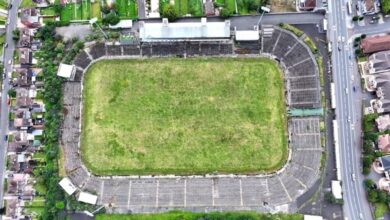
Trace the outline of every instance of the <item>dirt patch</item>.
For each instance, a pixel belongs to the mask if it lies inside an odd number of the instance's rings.
[[[272,12],[295,12],[296,10],[296,1],[294,0],[271,0],[271,8]]]

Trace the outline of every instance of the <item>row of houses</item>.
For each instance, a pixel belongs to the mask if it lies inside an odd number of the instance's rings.
[[[42,98],[44,89],[43,84],[42,70],[33,66],[37,63],[33,57],[34,51],[38,50],[40,46],[39,40],[34,40],[36,29],[41,26],[37,19],[37,13],[35,9],[23,9],[20,14],[19,31],[19,39],[16,45],[19,59],[14,60],[13,72],[8,73],[9,82],[12,86],[9,96],[10,111],[9,116],[10,121],[9,126],[7,154],[7,181],[5,193],[6,207],[6,212],[2,219],[30,219],[35,215],[39,215],[36,210],[43,209],[45,200],[43,193],[34,189],[37,181],[34,177],[33,170],[45,165],[45,157],[42,151],[43,134],[45,109]]]

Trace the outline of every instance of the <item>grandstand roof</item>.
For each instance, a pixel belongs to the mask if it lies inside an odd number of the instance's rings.
[[[59,183],[59,184],[64,190],[68,195],[72,195],[77,189],[70,180],[70,179],[66,177],[62,179]]]
[[[144,41],[179,39],[220,38],[230,38],[230,20],[225,20],[225,22],[207,22],[206,18],[202,18],[200,22],[187,22],[169,23],[167,19],[164,18],[162,23],[146,23],[142,21],[140,23],[140,38]]]
[[[78,199],[78,201],[90,204],[95,205],[97,201],[97,196],[86,192],[80,192]]]

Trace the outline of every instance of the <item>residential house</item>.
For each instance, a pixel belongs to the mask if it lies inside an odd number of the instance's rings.
[[[375,118],[375,122],[379,131],[382,132],[390,129],[390,115],[388,114],[380,116],[376,119]]]
[[[32,32],[30,29],[26,28],[21,28],[20,31],[19,39],[18,44],[17,46],[21,48],[30,48],[31,46],[32,41],[33,37]]]
[[[29,109],[22,108],[15,110],[14,127],[18,129],[26,130],[33,125],[31,113],[29,110]]]
[[[367,37],[361,41],[360,47],[363,53],[365,54],[369,54],[382,51],[390,50],[390,35],[386,35],[378,36],[379,35],[372,37]]]
[[[390,50],[386,50],[388,51],[383,51],[374,53],[372,54],[368,57],[368,61],[364,64],[364,69],[367,75],[368,74],[374,74],[379,73],[385,71],[389,71],[390,69]]]
[[[28,66],[33,64],[33,59],[32,50],[28,48],[20,48],[19,51],[20,55],[19,60],[20,64],[23,68],[23,66]]]
[[[390,155],[385,155],[387,156],[383,156],[378,158],[379,164],[382,169],[384,172],[387,179],[390,179],[389,173],[390,169]]]
[[[28,139],[28,135],[26,131],[17,131],[12,134],[12,142],[11,140],[8,144],[8,153],[19,153],[24,151],[30,147],[30,142]]]
[[[385,153],[389,153],[390,151],[390,135],[388,134],[382,134],[384,135],[379,135],[377,140],[378,144],[378,147],[381,152]]]
[[[313,10],[316,6],[316,0],[299,0],[299,6],[298,4],[299,10],[304,11],[308,11]]]
[[[18,75],[16,82],[14,85],[15,86],[25,87],[29,87],[33,84],[32,79],[32,71],[30,69],[22,68],[17,68],[16,71]]]
[[[206,2],[204,4],[204,12],[205,16],[214,16],[215,14],[214,2],[211,0],[206,0]]]
[[[378,0],[363,0],[362,3],[361,7],[362,9],[362,14],[365,15],[372,15],[378,13],[380,11],[379,2]]]
[[[33,104],[33,100],[28,96],[28,90],[24,88],[17,88],[16,91],[17,92],[16,99],[16,108],[31,108],[32,104]]]
[[[21,23],[27,27],[30,28],[37,28],[41,26],[41,24],[39,21],[38,9],[34,8],[25,8],[27,9],[22,9],[20,16]]]

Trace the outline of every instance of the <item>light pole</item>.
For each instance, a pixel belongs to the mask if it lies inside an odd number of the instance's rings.
[[[270,8],[262,6],[261,7],[262,13],[257,24],[257,26],[259,26],[264,14],[267,12],[268,13],[271,11]]]

